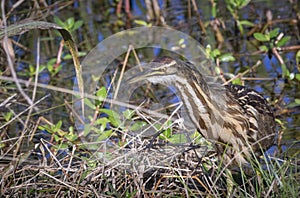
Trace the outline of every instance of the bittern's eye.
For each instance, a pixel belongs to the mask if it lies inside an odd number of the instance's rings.
[[[165,72],[166,70],[166,68],[164,67],[160,69],[162,70],[160,71]]]

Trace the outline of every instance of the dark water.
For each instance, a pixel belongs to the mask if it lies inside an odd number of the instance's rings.
[[[278,127],[278,130],[283,131],[283,136],[284,150],[292,146],[294,150],[299,149],[300,129],[300,110],[299,106],[286,109],[289,104],[293,103],[296,98],[300,98],[300,91],[299,81],[293,80],[288,80],[281,78],[281,66],[275,56],[270,57],[266,54],[259,53],[255,55],[258,49],[259,44],[254,40],[253,36],[248,37],[240,33],[231,14],[226,7],[225,1],[219,1],[217,7],[217,18],[223,22],[225,28],[220,28],[224,38],[224,44],[220,47],[221,53],[232,53],[237,60],[233,62],[219,64],[225,73],[237,74],[244,71],[255,64],[258,60],[262,60],[262,64],[254,71],[249,73],[246,77],[260,78],[259,80],[255,79],[245,80],[244,83],[247,87],[251,87],[261,93],[272,102],[277,118],[283,122],[285,128]],[[73,16],[77,20],[83,20],[84,26],[77,30],[73,33],[78,44],[79,51],[88,52],[99,43],[111,35],[128,28],[139,27],[133,20],[139,20],[148,21],[147,14],[147,9],[144,0],[134,0],[130,1],[132,19],[127,19],[123,4],[121,11],[121,17],[116,15],[116,1],[100,1],[96,0],[80,1],[76,1],[61,10],[59,5],[52,8],[53,13],[63,20]],[[172,1],[168,1],[158,0],[160,11],[166,23],[171,27],[190,35],[202,44],[204,47],[209,43],[214,50],[218,46],[215,35],[210,26],[207,27],[207,34],[203,35],[198,24],[198,19],[193,10],[193,6],[185,1],[176,0]],[[253,1],[247,6],[238,11],[239,20],[248,20],[255,24],[268,21],[265,14],[267,10],[271,11],[273,16],[273,20],[291,20],[297,18],[297,11],[293,10],[297,8],[299,14],[299,4],[293,4],[287,0],[280,1],[271,0],[267,1]],[[72,88],[75,73],[74,72],[71,61],[65,61],[62,70],[58,76],[52,77],[47,73],[42,73],[40,77],[41,82],[53,84],[61,87]],[[290,46],[299,45],[299,33],[300,25],[287,22],[278,22],[270,26],[270,29],[277,27],[286,35],[291,36],[290,40],[285,46]],[[215,18],[212,15],[212,7],[210,1],[197,1],[198,12],[202,21],[207,25]],[[280,53],[291,73],[298,73],[295,57],[296,50]],[[63,120],[67,120],[68,115],[63,107],[59,107],[52,111],[48,111],[46,115],[53,121]],[[49,106],[54,106],[60,104],[64,97],[60,93],[51,92],[51,98],[48,99]],[[55,48],[48,51],[42,50],[42,61],[46,62],[51,57],[55,57]],[[150,21],[154,25],[161,25],[157,19]],[[244,26],[244,30],[246,34],[253,28]],[[153,55],[159,55],[163,52],[153,50]],[[55,38],[54,43],[57,44],[60,42],[59,38]],[[53,21],[52,16],[48,16],[46,20]],[[19,64],[21,70],[24,65]],[[49,0],[49,4],[54,3]],[[20,58],[24,55],[20,53]]]

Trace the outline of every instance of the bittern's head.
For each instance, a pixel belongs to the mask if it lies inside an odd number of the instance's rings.
[[[153,62],[146,66],[146,69],[141,73],[129,79],[129,83],[133,83],[145,80],[149,81],[153,83],[160,83],[168,85],[171,85],[175,83],[173,82],[179,82],[183,83],[188,80],[193,80],[202,78],[201,74],[197,71],[193,65],[188,62],[184,62],[178,59],[174,59],[170,57],[165,56],[160,58],[153,60]],[[198,77],[200,74],[201,78]]]

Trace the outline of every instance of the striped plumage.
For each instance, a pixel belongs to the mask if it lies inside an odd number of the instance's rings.
[[[153,83],[158,83],[175,86],[180,94],[181,99],[185,106],[191,120],[205,138],[215,143],[215,147],[218,154],[223,157],[223,162],[230,165],[228,166],[245,164],[252,153],[260,153],[261,149],[265,149],[269,147],[273,144],[275,129],[275,123],[273,113],[264,97],[255,91],[242,86],[229,84],[222,87],[220,84],[206,82],[201,73],[197,70],[193,64],[168,57],[163,57],[155,60],[158,64],[147,70],[141,74],[131,79],[131,82],[146,80]]]

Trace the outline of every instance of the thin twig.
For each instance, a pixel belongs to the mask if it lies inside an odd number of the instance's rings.
[[[17,95],[15,92],[14,94],[6,99],[1,103],[0,102],[0,107],[3,107],[4,106]]]
[[[84,192],[80,191],[82,190],[77,189],[74,187],[64,182],[63,182],[60,180],[54,177],[43,171],[40,171],[40,173],[44,174],[44,175],[49,177],[50,178],[51,178],[61,184],[65,185],[65,186],[70,188],[74,190],[80,192],[78,193],[84,194]]]
[[[31,105],[24,110],[18,114],[13,118],[4,124],[5,125],[0,126],[0,130],[1,129],[13,122],[15,120],[26,112],[30,109],[34,107],[36,105],[42,101],[46,98],[50,96],[50,94],[47,94],[47,95],[43,97],[36,102]]]
[[[132,45],[129,45],[129,47],[126,54],[123,65],[120,75],[120,76],[117,83],[116,90],[114,95],[114,99],[113,97],[114,101],[117,97],[119,90],[122,79],[123,81],[123,77],[125,70],[125,69],[127,65],[129,56],[132,49],[133,48]]]
[[[197,5],[195,1],[196,0],[192,0],[192,2],[195,14],[196,14],[198,21],[198,23],[203,33],[203,35],[206,35],[206,31],[203,21],[201,19],[200,14],[199,14]]]
[[[240,73],[235,76],[229,80],[223,83],[223,85],[227,85],[228,84],[234,80],[238,78],[240,78],[252,70],[259,66],[262,62],[259,60],[258,60],[255,65],[248,69],[242,73]]]

